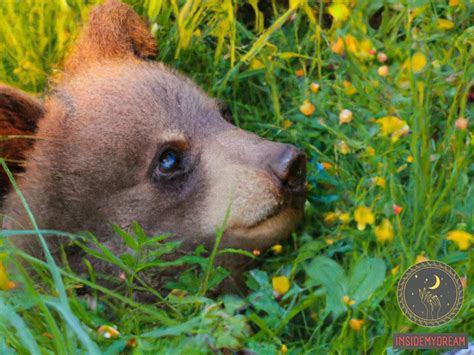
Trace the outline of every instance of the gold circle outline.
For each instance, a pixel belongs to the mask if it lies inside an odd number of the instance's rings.
[[[462,306],[464,296],[464,292],[460,278],[456,271],[448,265],[438,261],[430,260],[428,261],[424,261],[413,265],[405,271],[398,284],[397,291],[397,301],[402,312],[408,319],[414,323],[422,326],[433,327],[444,324],[455,318]],[[447,314],[442,317],[432,320],[423,319],[412,312],[409,308],[404,297],[404,293],[408,280],[410,280],[414,273],[427,268],[431,268],[445,272],[452,280],[455,286],[456,300],[455,302]]]

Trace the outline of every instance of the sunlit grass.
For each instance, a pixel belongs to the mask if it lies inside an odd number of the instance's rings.
[[[189,267],[168,289],[174,289],[168,296],[150,288],[136,273],[141,261],[108,253],[103,247],[89,253],[119,267],[125,273],[116,277],[116,288],[108,289],[95,284],[95,271],[90,267],[88,275],[75,275],[66,267],[58,268],[52,259],[42,262],[2,244],[1,262],[17,268],[20,273],[8,276],[21,288],[0,290],[0,353],[37,353],[49,351],[62,354],[99,349],[113,353],[124,350],[194,353],[246,348],[262,353],[293,352],[390,352],[393,332],[468,332],[472,340],[474,326],[472,286],[473,272],[472,233],[474,229],[473,163],[472,105],[469,101],[470,88],[474,85],[472,7],[468,1],[433,2],[421,1],[414,6],[378,1],[359,1],[353,6],[331,8],[332,21],[326,2],[291,1],[288,8],[273,0],[267,7],[232,1],[129,1],[140,14],[148,18],[159,47],[159,59],[187,73],[211,94],[229,103],[237,124],[271,139],[298,144],[309,156],[308,177],[310,188],[304,223],[285,245],[257,256],[265,263],[249,274],[250,295],[245,298],[230,296],[211,297],[208,292],[226,275],[225,270],[211,268],[213,260],[198,253],[180,261]],[[95,1],[71,0],[65,1],[0,1],[0,81],[40,95],[48,88],[47,75],[55,75],[71,41]],[[403,316],[396,301],[396,285],[403,271],[422,257],[446,262],[468,281],[464,305],[455,320],[431,330],[414,325]],[[138,225],[130,235],[117,229],[117,236],[135,247],[149,247]],[[166,242],[165,236],[157,236],[155,249],[171,254],[176,246]],[[155,305],[142,302],[132,296],[137,291],[154,295]],[[106,338],[101,326],[116,326],[119,334]],[[47,237],[54,231],[33,231],[31,237]],[[14,232],[3,231],[2,236],[7,240]],[[168,266],[159,257],[155,265]],[[14,254],[27,263],[20,263],[10,255]]]

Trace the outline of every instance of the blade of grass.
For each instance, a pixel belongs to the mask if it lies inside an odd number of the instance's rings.
[[[31,354],[36,355],[41,355],[38,345],[30,331],[28,327],[20,316],[7,304],[0,297],[0,314],[3,314],[10,322],[15,328],[24,346],[28,349]]]
[[[90,354],[100,354],[100,351],[98,347],[85,332],[73,314],[70,308],[62,278],[58,267],[40,230],[25,198],[18,186],[11,172],[6,164],[4,159],[0,157],[0,164],[3,168],[14,190],[19,197],[37,235],[47,261],[48,267],[53,278],[56,290],[58,293],[61,306],[58,310],[60,310],[63,316],[67,317],[65,320],[70,324],[75,326],[73,329]]]

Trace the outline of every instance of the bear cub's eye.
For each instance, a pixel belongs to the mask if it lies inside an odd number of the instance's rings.
[[[195,161],[192,158],[188,143],[181,141],[168,141],[170,142],[160,144],[157,150],[149,168],[148,173],[154,182],[158,184],[165,184],[179,181],[183,182],[183,179],[188,176],[192,170]]]
[[[161,153],[161,154],[159,158],[158,165],[159,171],[165,174],[170,173],[178,169],[180,161],[178,152],[172,149],[168,149]]]

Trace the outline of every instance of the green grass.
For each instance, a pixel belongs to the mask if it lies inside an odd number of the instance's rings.
[[[66,267],[59,268],[52,259],[42,262],[4,244],[2,257],[4,264],[16,264],[21,273],[9,276],[23,285],[21,289],[0,292],[0,353],[77,353],[81,352],[204,353],[217,350],[249,348],[259,353],[280,353],[283,343],[290,353],[391,353],[393,332],[467,332],[474,341],[473,249],[462,250],[445,236],[452,230],[474,231],[474,170],[472,129],[455,129],[455,122],[459,117],[474,118],[473,105],[469,103],[469,89],[474,85],[472,4],[465,0],[454,6],[442,1],[414,1],[404,5],[391,1],[357,1],[347,21],[331,25],[326,3],[292,1],[290,9],[273,0],[261,13],[242,1],[189,1],[131,0],[133,7],[149,20],[160,50],[159,59],[188,74],[211,94],[229,103],[236,123],[267,138],[296,144],[304,149],[309,157],[308,180],[311,186],[303,224],[279,254],[270,251],[259,257],[263,266],[249,273],[248,284],[253,291],[246,299],[228,295],[213,297],[209,292],[227,273],[212,267],[213,257],[202,257],[202,249],[175,262],[188,267],[170,287],[175,290],[167,296],[149,288],[136,272],[151,266],[170,267],[160,256],[172,252],[176,246],[161,236],[151,241],[137,225],[131,234],[117,229],[117,235],[138,251],[153,248],[155,259],[145,260],[113,255],[103,247],[89,253],[124,270],[123,289],[106,289],[95,284],[95,273],[77,276]],[[0,2],[0,81],[41,95],[47,87],[47,76],[56,74],[67,49],[95,1],[77,0],[7,0]],[[435,329],[422,328],[408,321],[399,310],[395,291],[400,276],[420,255],[447,263],[468,280],[463,307],[455,319]],[[407,122],[412,132],[395,140],[383,135],[375,120],[393,115]],[[354,219],[354,210],[363,205],[371,208],[376,222],[360,231]],[[387,217],[394,229],[393,241],[379,242],[374,229]],[[376,71],[382,64],[366,53],[372,47],[388,56],[389,76],[381,77]],[[287,276],[291,287],[283,297],[273,296],[272,277]],[[332,52],[331,47],[338,37],[354,36],[358,42],[346,41],[345,56]],[[136,290],[153,293],[159,301],[155,304],[141,303],[132,296]],[[97,329],[104,325],[115,325],[121,334],[118,339],[106,339]],[[353,111],[353,121],[339,126],[339,112],[344,108]],[[305,99],[315,104],[315,112],[307,117],[298,110]],[[427,61],[421,69],[410,65],[410,59],[418,51]],[[350,327],[350,319],[365,320],[359,332]],[[29,273],[11,255],[28,260]],[[87,285],[90,297],[79,296],[77,290]],[[30,231],[33,237],[48,236],[48,231]],[[345,294],[357,302],[351,306],[343,304]],[[317,94],[310,91],[312,81],[321,85]],[[393,213],[393,203],[404,208],[398,216]],[[452,20],[453,28],[446,28],[439,19]],[[13,232],[3,231],[1,235],[7,239]],[[362,40],[369,39],[372,45],[364,47]]]

